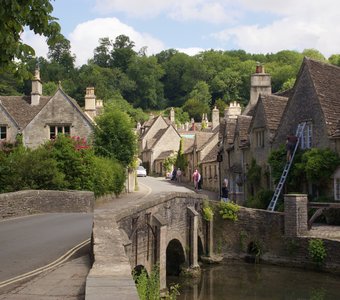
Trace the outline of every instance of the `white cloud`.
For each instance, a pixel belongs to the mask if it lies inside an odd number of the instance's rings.
[[[161,15],[165,15],[175,20],[186,21],[190,20],[203,21],[210,23],[221,23],[232,22],[238,14],[234,8],[231,0],[171,0],[173,1],[165,0],[142,0],[144,1],[136,0],[96,0],[96,10],[104,15],[113,12],[122,12],[133,17],[146,18],[155,17]]]
[[[44,36],[33,34],[35,33],[27,28],[26,27],[21,36],[22,41],[30,46],[35,50],[35,54],[37,57],[40,56],[47,58],[48,48],[47,42],[45,37]]]
[[[69,36],[72,47],[71,51],[75,53],[77,57],[76,64],[78,66],[87,63],[88,59],[93,57],[93,52],[96,47],[99,46],[99,38],[108,37],[114,41],[117,36],[123,34],[130,37],[128,38],[135,43],[135,51],[139,51],[140,48],[147,46],[147,54],[149,55],[157,53],[165,49],[162,42],[154,38],[150,35],[146,33],[142,33],[138,32],[133,28],[121,22],[115,18],[100,18],[79,24]]]
[[[242,3],[247,5],[247,9],[265,13],[275,13],[275,21],[261,26],[255,23],[254,24],[237,26],[223,30],[211,35],[227,45],[232,42],[238,48],[254,53],[276,52],[284,49],[288,49],[301,51],[307,48],[316,48],[326,56],[340,52],[340,27],[336,26],[340,17],[340,2],[329,0],[319,1],[309,0],[311,1],[300,0],[272,1],[268,0],[256,1],[256,6],[253,0],[242,0]]]
[[[178,52],[184,53],[190,56],[193,56],[200,53],[201,52],[205,51],[207,50],[202,48],[196,47],[192,47],[190,48],[176,48],[176,50],[180,51]]]

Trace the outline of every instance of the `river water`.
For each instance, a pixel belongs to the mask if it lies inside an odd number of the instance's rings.
[[[266,299],[271,300],[335,300],[340,299],[340,277],[326,273],[303,270],[303,269],[290,268],[258,264],[236,263],[231,263],[215,266],[211,266],[203,267],[201,277],[196,279],[185,280],[177,277],[168,279],[168,281],[179,283],[181,295],[176,299],[181,300],[217,300],[225,299],[232,300],[262,300]]]

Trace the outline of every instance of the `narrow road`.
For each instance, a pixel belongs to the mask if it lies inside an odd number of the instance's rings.
[[[93,214],[71,213],[55,213],[51,214],[43,214],[11,219],[0,222],[0,282],[33,270],[46,265],[57,259],[75,246],[91,237]]]

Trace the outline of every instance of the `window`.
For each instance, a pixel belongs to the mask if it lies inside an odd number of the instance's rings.
[[[302,134],[301,141],[300,140],[301,144],[300,145],[301,149],[310,149],[312,146],[312,125],[311,123],[307,123],[304,128],[304,130]]]
[[[255,139],[255,146],[258,148],[263,148],[264,146],[264,131],[263,129],[261,130],[256,130],[254,131]]]
[[[5,126],[0,126],[0,140],[8,138],[7,137],[7,127]]]
[[[335,200],[338,200],[339,202],[340,198],[340,178],[335,178],[334,181],[334,194]]]
[[[60,125],[56,126],[50,126],[50,139],[55,139],[58,134],[70,135],[70,126],[68,125],[66,126]]]

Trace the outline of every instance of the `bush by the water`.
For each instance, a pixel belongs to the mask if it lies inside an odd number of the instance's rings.
[[[266,209],[268,206],[273,195],[273,191],[269,190],[266,190],[262,189],[254,196],[249,198],[246,204],[247,207],[261,209]]]

